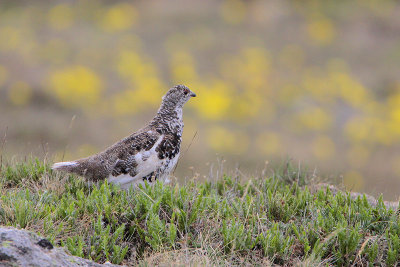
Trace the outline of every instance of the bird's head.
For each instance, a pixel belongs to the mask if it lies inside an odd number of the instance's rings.
[[[164,95],[163,100],[163,105],[165,105],[177,107],[183,107],[183,106],[190,98],[195,97],[197,95],[193,92],[187,87],[183,85],[177,85],[173,87]]]

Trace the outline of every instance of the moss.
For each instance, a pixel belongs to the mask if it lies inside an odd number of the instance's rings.
[[[0,244],[1,247],[6,248],[10,247],[12,243],[11,241],[2,241]]]

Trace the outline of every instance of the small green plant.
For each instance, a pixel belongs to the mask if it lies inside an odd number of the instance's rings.
[[[260,264],[266,259],[273,264],[289,265],[296,261],[313,262],[322,262],[329,265],[342,266],[362,263],[371,264],[383,263],[389,266],[398,265],[400,249],[400,219],[392,209],[387,209],[381,197],[375,206],[371,206],[365,197],[352,198],[349,194],[340,192],[334,195],[328,188],[312,193],[302,184],[307,184],[306,174],[288,167],[272,176],[242,182],[225,175],[220,181],[197,183],[191,182],[181,186],[171,186],[160,183],[138,187],[134,190],[125,191],[104,181],[90,187],[77,177],[68,174],[60,183],[60,177],[37,159],[25,163],[3,166],[0,173],[0,224],[29,229],[39,233],[55,244],[67,248],[71,254],[101,262],[109,261],[116,264],[137,264],[147,255],[172,251],[201,251],[216,264]],[[57,190],[53,190],[52,182],[57,185]],[[244,258],[244,263],[236,260]]]
[[[44,163],[38,159],[30,160],[26,162],[20,162],[13,165],[7,164],[9,165],[2,166],[1,171],[1,178],[3,186],[16,186],[20,184],[24,180],[37,182],[48,170],[48,168],[45,163]]]

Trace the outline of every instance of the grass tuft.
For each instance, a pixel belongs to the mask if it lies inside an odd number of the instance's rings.
[[[269,264],[292,265],[296,264],[361,265],[385,263],[389,267],[399,262],[400,244],[400,220],[393,209],[387,208],[381,198],[372,206],[365,196],[351,197],[350,193],[332,192],[329,187],[311,192],[306,185],[310,182],[307,175],[289,167],[277,171],[270,177],[241,181],[225,175],[220,181],[198,183],[190,182],[182,186],[157,183],[153,186],[146,185],[130,191],[123,191],[105,181],[95,186],[88,186],[80,178],[70,175],[62,176],[51,171],[47,165],[37,160],[2,166],[0,174],[0,224],[32,230],[44,236],[54,244],[67,248],[71,254],[93,260],[100,263],[107,261],[117,264],[152,264],[165,263],[165,259],[184,261],[195,264]]]

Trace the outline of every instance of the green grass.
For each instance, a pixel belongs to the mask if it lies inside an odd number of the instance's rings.
[[[292,265],[296,264],[317,265],[385,264],[391,267],[399,261],[400,249],[400,219],[393,210],[387,208],[381,198],[375,207],[371,206],[365,197],[352,198],[349,194],[340,192],[335,195],[327,188],[313,193],[307,188],[307,177],[295,170],[276,171],[273,176],[243,181],[226,176],[218,182],[189,182],[184,185],[164,185],[160,183],[128,192],[122,191],[106,182],[93,186],[87,186],[79,177],[56,174],[39,160],[28,162],[2,166],[0,172],[0,224],[32,230],[46,237],[55,245],[66,247],[71,254],[90,259],[100,263],[106,262],[145,265],[158,263],[168,256],[173,263],[177,263],[180,253],[197,257],[198,262],[205,264],[267,264]]]

